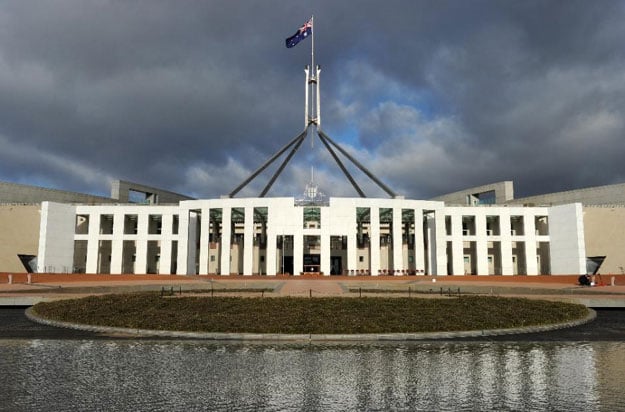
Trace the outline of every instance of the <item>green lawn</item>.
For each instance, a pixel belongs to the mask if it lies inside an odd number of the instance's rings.
[[[45,318],[84,324],[146,329],[183,331],[312,334],[395,333],[475,330],[520,327],[563,322],[583,318],[588,314],[588,309],[582,305],[528,299],[475,296],[466,296],[450,298],[388,298],[384,297],[342,298],[302,298],[282,297],[278,298],[214,297],[162,297],[156,293],[139,293],[135,294],[117,294],[35,304],[33,309],[37,315]]]
[[[361,298],[309,298],[175,297],[162,297],[154,292],[98,296],[36,304],[33,308],[36,314],[45,318],[83,324],[161,330],[217,332],[345,334],[356,333],[398,333],[498,329],[563,322],[585,317],[589,310],[583,305],[528,299],[505,298],[485,296],[466,296],[440,299],[371,297]]]

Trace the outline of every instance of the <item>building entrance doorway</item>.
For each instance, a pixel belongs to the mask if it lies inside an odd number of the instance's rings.
[[[342,258],[339,256],[332,256],[331,259],[331,268],[330,275],[338,275],[342,274]]]
[[[281,273],[286,274],[288,274],[292,275],[293,273],[293,256],[284,256],[281,263],[282,263]]]
[[[320,255],[318,254],[305,254],[303,257],[304,268],[304,272],[309,273],[319,273],[320,271]]]

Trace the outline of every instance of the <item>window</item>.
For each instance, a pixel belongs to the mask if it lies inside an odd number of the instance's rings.
[[[172,218],[173,218],[172,227],[172,234],[176,235],[177,233],[178,235],[179,227],[179,216],[177,215],[173,215]]]
[[[124,218],[124,234],[137,234],[137,229],[138,215],[134,214],[132,215],[125,215]]]
[[[468,236],[474,236],[476,233],[476,231],[475,216],[462,216],[462,231],[463,235]]]
[[[524,216],[511,216],[510,219],[511,229],[511,233],[514,237],[514,235],[523,236],[524,234]]]
[[[321,226],[320,211],[322,210],[318,207],[304,207],[303,216],[303,228],[320,228]]]
[[[113,234],[113,220],[114,216],[111,214],[104,214],[100,216],[100,234]]]
[[[160,215],[149,215],[148,220],[148,234],[161,234],[162,216]]]
[[[75,234],[88,234],[89,224],[89,215],[78,215],[76,216],[75,225]]]

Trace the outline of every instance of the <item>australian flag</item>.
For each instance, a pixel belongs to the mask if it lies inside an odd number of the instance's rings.
[[[311,18],[299,28],[297,32],[292,36],[286,39],[286,47],[291,48],[298,44],[302,40],[303,40],[312,34],[312,29],[313,23]]]

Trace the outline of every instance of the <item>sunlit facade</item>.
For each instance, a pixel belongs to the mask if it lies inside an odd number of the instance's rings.
[[[443,201],[366,198],[332,198],[320,203],[299,202],[293,198],[224,198],[204,200],[186,200],[174,205],[115,204],[83,205],[46,202],[42,204],[37,268],[39,272],[121,273],[197,275],[252,275],[303,274],[363,276],[460,275],[495,275],[580,274],[586,271],[583,219],[581,203],[548,207],[498,206],[447,207]]]

